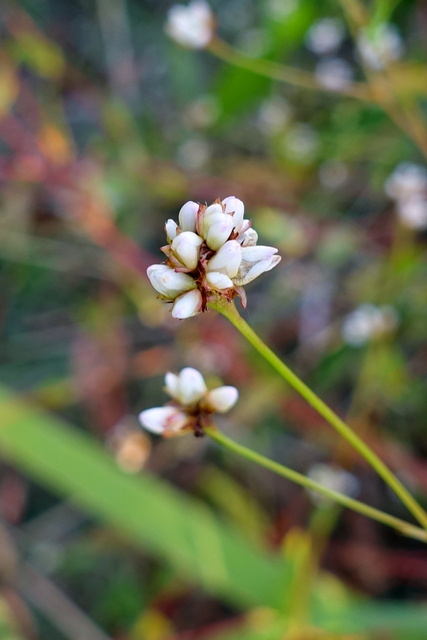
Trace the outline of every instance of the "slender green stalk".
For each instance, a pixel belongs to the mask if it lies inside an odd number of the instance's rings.
[[[352,83],[349,87],[338,90],[328,88],[318,83],[314,75],[311,73],[301,69],[292,68],[270,60],[262,60],[249,57],[235,49],[219,38],[217,36],[207,47],[210,52],[222,60],[237,67],[241,68],[262,76],[303,88],[337,94],[361,100],[369,101],[373,102],[373,96],[368,85],[360,83]]]
[[[390,527],[409,537],[427,542],[427,532],[420,528],[347,496],[318,483],[313,480],[250,449],[237,443],[226,436],[214,427],[208,427],[204,429],[204,433],[214,441],[225,448],[279,475],[300,485],[307,489],[315,491],[328,498],[342,505]]]
[[[209,304],[226,317],[240,332],[248,341],[282,377],[286,381],[352,446],[369,463],[396,494],[422,526],[427,530],[427,514],[414,498],[371,448],[330,408],[294,373],[274,353],[259,337],[240,315],[233,302],[219,300]]]

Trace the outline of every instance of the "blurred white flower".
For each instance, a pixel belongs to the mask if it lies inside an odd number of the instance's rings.
[[[244,218],[244,203],[234,196],[230,196],[221,201],[217,200],[209,206],[189,201],[182,206],[178,216],[178,224],[172,219],[167,220],[165,227],[167,244],[161,248],[167,258],[166,264],[150,266],[146,271],[151,283],[164,301],[173,302],[171,315],[179,320],[196,315],[207,308],[207,302],[221,297],[231,301],[237,294],[242,298],[242,305],[246,306],[246,296],[242,287],[263,273],[270,270],[279,263],[281,259],[275,247],[256,246],[258,235],[251,227],[251,221]]]
[[[362,31],[359,36],[357,42],[357,47],[360,55],[364,63],[372,69],[379,70],[383,68],[388,64],[401,58],[404,50],[403,43],[399,32],[395,25],[390,23],[381,23],[373,28],[369,27]]]
[[[349,172],[346,164],[339,160],[328,160],[321,164],[318,171],[321,184],[328,189],[334,190],[342,186],[346,181],[349,175]]]
[[[285,141],[287,154],[290,158],[302,163],[308,163],[312,161],[317,151],[319,144],[319,139],[315,130],[309,125],[305,123],[297,123],[289,131]]]
[[[188,6],[180,5],[173,5],[169,11],[165,29],[170,37],[183,46],[197,49],[206,47],[212,39],[214,34],[214,16],[208,4],[203,0],[193,0]]]
[[[385,182],[384,188],[387,195],[397,200],[409,198],[427,192],[427,169],[421,165],[409,162],[404,162],[399,164]]]
[[[420,165],[413,163],[406,162],[398,165],[386,181],[384,187],[386,194],[395,200],[397,204],[397,211],[402,223],[411,228],[418,229],[423,229],[427,227],[427,169]]]
[[[164,406],[145,410],[139,414],[139,420],[143,427],[152,432],[166,437],[180,434],[191,430],[198,437],[203,435],[203,428],[210,424],[210,416],[214,413],[224,413],[230,410],[238,400],[238,390],[232,386],[222,386],[208,392],[203,376],[199,371],[190,367],[186,367],[178,375],[168,372],[165,377],[165,391],[172,397],[172,401]]]
[[[275,96],[263,102],[259,110],[257,119],[259,128],[265,133],[269,135],[273,135],[281,131],[289,122],[292,115],[292,111],[287,101],[283,98],[279,96]]]
[[[306,45],[312,52],[318,55],[328,55],[336,52],[342,43],[345,36],[345,29],[341,20],[334,18],[323,18],[311,26],[306,35]]]
[[[344,320],[342,327],[342,336],[345,343],[356,347],[361,346],[369,341],[370,339],[379,337],[393,331],[398,323],[397,313],[393,307],[385,305],[379,307],[371,304],[362,304],[355,310],[347,315]]]
[[[357,494],[359,486],[359,482],[355,476],[334,464],[316,463],[308,470],[307,477],[330,489],[351,497]],[[309,494],[315,504],[325,504],[329,503],[329,499],[313,490],[309,490]]]
[[[353,79],[353,69],[349,63],[343,59],[339,58],[325,58],[318,63],[315,68],[315,77],[319,84],[331,90],[338,91],[346,89],[351,83]]]

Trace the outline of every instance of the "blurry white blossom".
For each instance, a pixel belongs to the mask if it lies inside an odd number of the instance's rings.
[[[321,60],[318,63],[315,68],[315,76],[318,83],[322,86],[334,91],[338,91],[346,89],[351,83],[353,79],[353,70],[350,64],[346,60],[339,58],[326,58]]]
[[[308,31],[306,37],[306,45],[312,52],[318,55],[328,55],[336,52],[342,43],[345,36],[345,29],[341,20],[334,18],[323,18],[312,25]]]
[[[308,470],[307,477],[313,480],[329,489],[333,490],[351,497],[356,495],[359,487],[358,479],[352,474],[334,464],[316,463]],[[324,504],[329,502],[328,498],[311,489],[309,493],[313,501],[317,504]]]
[[[165,390],[173,400],[162,407],[157,407],[143,411],[139,415],[139,420],[143,427],[152,432],[166,437],[180,434],[191,430],[197,436],[202,436],[204,426],[210,425],[210,415],[216,412],[221,413],[228,412],[238,400],[238,390],[232,386],[222,386],[212,390],[208,390],[202,375],[198,370],[187,366],[177,375],[170,372],[165,375]]]
[[[422,229],[427,228],[427,168],[414,163],[406,162],[398,165],[386,181],[384,187],[386,194],[396,201],[397,211],[402,223],[411,228],[418,229]]]
[[[289,131],[286,138],[286,145],[287,155],[298,162],[304,163],[308,163],[312,161],[317,151],[319,144],[319,140],[317,132],[309,125],[304,123],[296,123]]]
[[[292,115],[292,111],[288,102],[283,98],[279,96],[275,96],[263,102],[260,107],[257,118],[260,129],[267,134],[275,134],[283,129],[288,123]]]
[[[244,218],[244,203],[233,195],[221,200],[217,200],[209,206],[190,201],[183,205],[178,215],[178,223],[171,219],[167,220],[165,227],[167,244],[161,248],[167,259],[165,264],[152,265],[147,270],[148,278],[162,300],[172,303],[172,316],[178,319],[182,319],[196,315],[207,308],[208,302],[222,298],[230,301],[237,295],[241,297],[243,306],[246,306],[246,296],[242,287],[278,264],[281,259],[275,247],[257,245],[258,235],[251,225],[251,221]]]
[[[322,163],[319,168],[319,178],[322,185],[328,189],[334,190],[342,186],[346,181],[349,175],[349,170],[345,163],[339,160],[329,160]]]
[[[369,27],[363,30],[360,34],[357,41],[357,47],[360,55],[364,63],[373,69],[377,70],[381,69],[391,62],[398,60],[402,55],[404,50],[403,43],[399,32],[395,25],[388,23],[381,23],[374,27]]]
[[[165,29],[170,37],[183,46],[197,49],[206,47],[212,39],[214,35],[214,26],[215,22],[213,14],[208,4],[203,0],[192,0],[188,6],[180,5],[174,5],[170,8]]]
[[[346,316],[342,325],[342,335],[344,342],[352,346],[358,347],[363,345],[373,338],[377,338],[390,332],[397,326],[398,322],[397,314],[394,308],[388,305],[378,306],[370,304],[362,304],[355,310]]]

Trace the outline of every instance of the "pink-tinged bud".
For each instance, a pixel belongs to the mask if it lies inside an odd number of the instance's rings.
[[[204,223],[204,235],[206,243],[210,249],[217,251],[228,239],[234,226],[232,217],[227,214],[220,213],[210,216]]]
[[[233,214],[234,227],[239,233],[243,225],[244,215],[244,203],[239,199],[231,196],[224,199],[222,203],[225,207],[225,213]]]
[[[165,225],[165,229],[167,240],[168,242],[172,242],[175,238],[177,234],[177,230],[178,226],[176,222],[172,219],[168,219]]]
[[[197,289],[190,291],[177,297],[172,308],[172,317],[179,319],[183,319],[194,316],[201,312],[202,308],[202,299],[200,290]]]
[[[235,240],[231,240],[224,243],[219,249],[216,254],[207,264],[207,270],[213,272],[219,272],[224,274],[231,278],[232,278],[237,274],[242,258],[242,249],[239,243]]]
[[[200,250],[200,246],[204,240],[196,234],[189,231],[184,231],[176,236],[172,243],[171,248],[175,255],[182,263],[186,267],[191,270],[194,270],[197,266],[199,260]]]
[[[158,407],[146,410],[139,414],[139,420],[143,427],[155,434],[165,434],[178,432],[184,428],[188,421],[188,417],[185,413],[174,407],[169,407]]]
[[[275,254],[277,253],[278,249],[273,247],[265,246],[250,246],[241,248],[242,254],[242,259],[244,262],[253,264],[254,263],[271,258]]]
[[[204,396],[207,391],[207,388],[203,377],[199,371],[191,367],[187,367],[182,369],[178,376],[179,380],[179,388],[178,399],[181,404],[185,406],[189,406],[195,404]]]
[[[160,294],[169,299],[173,300],[183,293],[195,288],[196,284],[193,278],[186,274],[182,273],[176,272],[170,267],[166,265],[152,265],[147,270],[147,275],[152,285]]]
[[[196,223],[197,213],[199,208],[199,204],[193,201],[189,201],[184,204],[180,210],[179,215],[179,226],[182,231],[187,231],[196,232]]]
[[[226,275],[222,273],[218,272],[208,272],[206,275],[206,282],[213,288],[220,291],[234,287],[233,281]]]
[[[238,398],[238,390],[232,386],[222,386],[207,393],[203,400],[203,404],[208,411],[215,412],[224,413],[230,410],[235,404]]]

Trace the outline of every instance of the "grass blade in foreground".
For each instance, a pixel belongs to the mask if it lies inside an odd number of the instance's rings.
[[[121,471],[97,442],[83,433],[71,428],[62,421],[24,402],[0,386],[0,402],[2,421],[0,432],[0,455],[58,494],[69,497],[96,516],[118,529],[134,542],[165,560],[185,576],[196,581],[209,592],[242,606],[263,605],[274,606],[283,595],[283,588],[279,586],[283,575],[282,560],[266,554],[252,546],[233,529],[220,522],[203,504],[184,496],[166,484],[147,474],[130,476]]]

